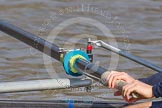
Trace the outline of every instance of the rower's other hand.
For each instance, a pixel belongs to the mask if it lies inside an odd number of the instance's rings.
[[[144,83],[137,80],[135,80],[131,83],[127,84],[124,86],[123,85],[122,91],[118,91],[114,92],[114,96],[118,96],[122,95],[123,99],[128,102],[135,102],[142,99],[148,99],[154,97],[153,94],[152,90],[152,86]],[[130,94],[135,93],[139,94],[139,97],[135,98],[131,96],[133,95]]]
[[[133,81],[134,82],[128,84],[124,86],[123,85],[122,91],[122,95],[124,99],[128,102],[134,102],[141,99],[148,99],[154,97],[153,94],[152,90],[152,86],[144,83],[140,81],[137,80]],[[139,97],[135,98],[131,96],[131,92],[132,94],[133,92],[139,94]]]
[[[127,74],[128,73],[123,72],[111,71],[109,75],[107,77],[108,88],[112,89],[117,87],[114,86],[116,85],[116,81],[118,80],[122,80],[126,82],[126,83],[130,83],[134,81],[135,79]]]

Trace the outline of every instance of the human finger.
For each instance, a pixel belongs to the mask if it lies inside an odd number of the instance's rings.
[[[118,74],[120,72],[112,71],[111,71],[107,78],[108,83],[108,87],[111,88],[112,88],[112,81],[114,74]]]
[[[128,98],[128,95],[129,97],[131,93],[135,88],[134,89],[135,85],[134,83],[129,83],[131,84],[126,84],[128,85],[123,86],[122,90],[123,94],[123,96]]]

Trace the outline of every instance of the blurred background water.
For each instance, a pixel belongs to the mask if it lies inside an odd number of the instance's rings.
[[[70,25],[62,30],[54,39],[54,43],[61,47],[72,48],[85,48],[86,44],[86,37],[92,37],[92,39],[100,39],[113,44],[115,39],[119,49],[120,48],[162,67],[162,62],[161,64],[162,56],[162,4],[161,0],[97,0],[87,0],[89,1],[81,0],[20,0],[0,0],[0,19],[6,20],[23,29],[37,35],[47,40],[53,29],[63,22],[73,18],[83,17],[95,20],[104,25],[110,30],[113,37],[106,36],[95,26],[84,23],[77,23]],[[27,45],[19,41],[12,38],[6,34],[0,32],[0,82],[11,81],[29,80],[53,78],[68,77],[63,70],[62,64],[54,60],[52,62],[53,67],[50,72],[48,72],[45,63],[43,58],[43,54]],[[121,97],[113,97],[113,90],[110,90],[102,86],[94,86],[90,92],[86,92],[83,88],[76,89],[56,90],[36,91],[32,92],[10,93],[0,94],[0,99],[12,99],[43,100],[66,99],[90,100],[94,101],[98,100],[109,101],[122,101]],[[131,75],[136,78],[148,77],[156,72],[122,57],[111,59],[112,57],[111,53],[100,48],[94,48],[94,61],[104,67],[109,69],[114,68],[115,70],[127,72]],[[117,67],[109,67],[111,62],[115,61],[118,60],[118,63],[114,62],[114,66],[117,64]]]

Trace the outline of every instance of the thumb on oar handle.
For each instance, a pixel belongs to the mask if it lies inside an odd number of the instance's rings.
[[[123,86],[125,86],[127,83],[125,81],[121,80],[117,80],[115,84],[115,88],[118,89],[122,94],[122,90]],[[110,73],[111,72],[106,71],[108,72],[104,72],[101,76],[101,81],[106,87],[108,85],[107,78]],[[140,95],[134,92],[132,92],[131,95],[133,98],[139,98],[140,96]]]

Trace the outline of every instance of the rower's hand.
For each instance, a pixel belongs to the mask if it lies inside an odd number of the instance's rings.
[[[122,90],[122,94],[120,91],[116,91],[114,94],[115,96],[119,96],[122,95],[124,99],[128,102],[134,102],[141,99],[145,99],[153,97],[152,90],[152,86],[146,84],[137,80],[136,80],[132,77],[127,74],[128,73],[123,72],[111,71],[107,78],[108,83],[108,87],[111,88],[115,88],[116,81],[118,80],[122,80],[126,82],[127,83],[128,83],[127,85],[123,86]],[[140,97],[136,98],[131,97],[131,93],[134,92],[140,95]]]
[[[116,81],[118,80],[122,80],[126,82],[126,83],[130,83],[134,81],[135,79],[127,74],[128,73],[123,72],[111,71],[107,78],[108,84],[108,88],[112,88],[111,89],[115,88]]]
[[[137,80],[134,80],[134,81],[124,86],[123,85],[122,91],[122,95],[125,100],[129,102],[134,102],[141,99],[145,99],[152,98],[153,97],[152,86],[149,85]],[[139,94],[140,97],[136,98],[131,97],[131,93],[134,93],[132,92]]]

